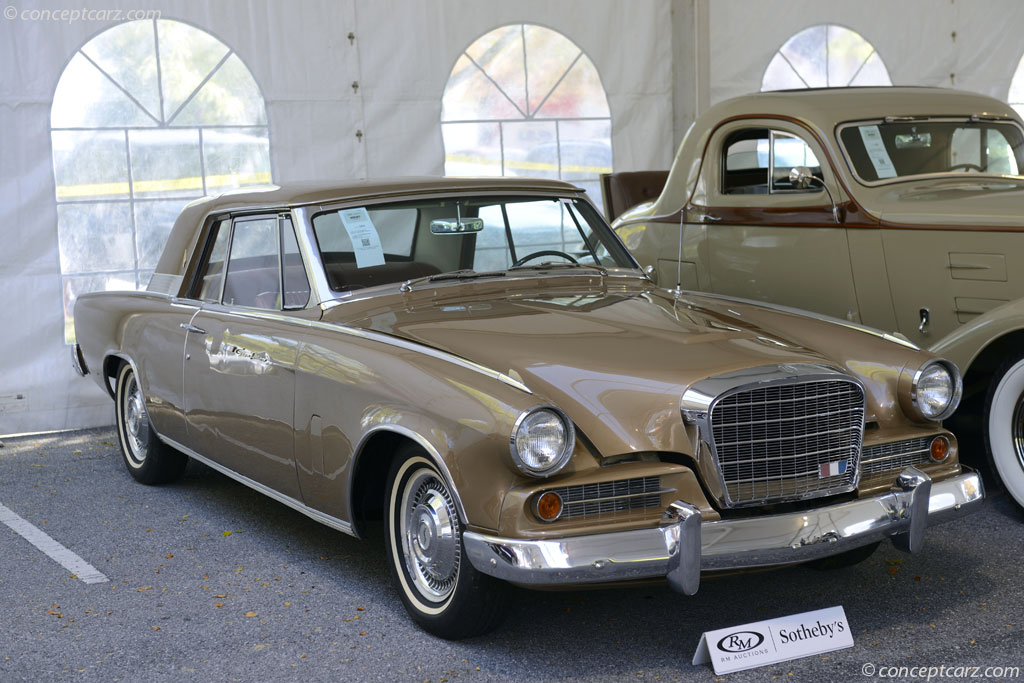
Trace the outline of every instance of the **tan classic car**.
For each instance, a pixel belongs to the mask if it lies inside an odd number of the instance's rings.
[[[858,561],[886,538],[911,552],[921,546],[926,527],[977,509],[984,493],[978,475],[959,466],[957,439],[939,424],[958,404],[961,383],[955,366],[900,340],[864,328],[715,297],[674,294],[653,285],[579,189],[558,181],[499,179],[422,179],[263,189],[195,201],[180,214],[147,291],[87,294],[77,299],[75,363],[112,395],[126,469],[142,483],[157,484],[180,476],[189,456],[339,531],[360,536],[373,519],[384,519],[386,551],[398,592],[412,617],[428,631],[451,639],[484,632],[501,617],[505,582],[530,586],[565,586],[664,577],[683,594],[697,591],[702,572],[812,561],[827,565]]]
[[[642,265],[652,268],[658,283],[801,308],[895,332],[957,364],[964,373],[964,403],[951,425],[983,460],[986,448],[996,471],[1015,501],[1024,506],[1024,130],[1015,109],[996,99],[966,92],[931,88],[872,87],[761,93],[730,100],[710,108],[689,130],[668,173],[645,172],[605,178],[610,215],[654,195],[617,219],[613,225]]]

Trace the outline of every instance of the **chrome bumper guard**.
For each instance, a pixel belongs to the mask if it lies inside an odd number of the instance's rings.
[[[812,510],[763,517],[703,522],[698,508],[678,500],[666,509],[666,524],[657,528],[538,540],[507,539],[469,531],[463,534],[466,555],[478,571],[516,584],[546,585],[612,582],[665,576],[674,589],[690,596],[698,591],[701,572],[799,563],[832,555],[890,537],[897,549],[916,553],[923,545],[926,527],[966,515],[980,508],[984,495],[981,477],[971,470],[937,483],[916,467],[906,467],[889,493]]]

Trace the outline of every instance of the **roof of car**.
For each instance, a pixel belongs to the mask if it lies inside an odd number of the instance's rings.
[[[206,216],[216,213],[252,210],[277,210],[285,207],[388,198],[400,199],[407,196],[467,192],[509,192],[582,193],[582,189],[564,181],[513,177],[443,177],[430,176],[381,179],[311,181],[246,187],[228,191],[219,195],[202,197],[186,205],[177,218],[156,269],[157,273],[182,274],[185,260]]]
[[[842,122],[881,118],[887,116],[968,116],[972,115],[1017,116],[1014,109],[999,99],[972,92],[943,88],[898,86],[824,88],[760,92],[731,99],[715,105],[705,115],[717,119],[732,115],[753,115],[757,114],[790,116],[814,122],[821,129],[828,130]]]

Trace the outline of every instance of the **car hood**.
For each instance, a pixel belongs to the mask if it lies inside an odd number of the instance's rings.
[[[538,403],[554,403],[572,418],[602,454],[610,455],[637,450],[667,450],[685,443],[679,411],[680,398],[687,387],[702,378],[752,367],[793,362],[842,365],[804,346],[800,342],[746,321],[725,303],[694,299],[675,301],[665,292],[646,285],[616,291],[589,287],[493,292],[483,296],[476,285],[472,296],[416,297],[393,295],[353,319],[343,314],[344,305],[328,311],[323,319],[391,335],[460,356],[521,381],[538,397]]]
[[[883,222],[902,224],[984,226],[1019,226],[1024,224],[1020,209],[1024,202],[1024,180],[1003,179],[997,178],[978,180],[967,178],[899,183],[888,187],[875,189],[868,194],[866,204]]]

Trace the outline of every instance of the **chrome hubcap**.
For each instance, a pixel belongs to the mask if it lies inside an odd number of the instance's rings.
[[[1015,407],[1011,424],[1012,439],[1016,456],[1021,467],[1024,468],[1024,393],[1018,399]]]
[[[414,584],[421,593],[433,600],[443,600],[454,590],[461,558],[461,549],[458,540],[458,524],[452,499],[445,485],[431,471],[421,471],[412,478],[406,488],[405,509],[403,516],[403,542],[407,567]]]
[[[145,403],[135,377],[132,375],[126,392],[124,410],[125,431],[131,458],[140,465],[147,455],[147,447],[149,435],[149,423]]]

